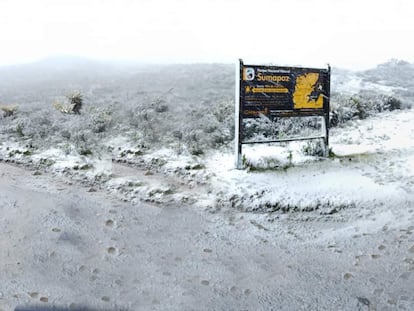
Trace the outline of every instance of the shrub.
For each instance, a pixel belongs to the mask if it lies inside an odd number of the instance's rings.
[[[321,140],[315,140],[311,141],[308,141],[302,148],[302,150],[303,154],[311,156],[315,156],[324,157],[325,155],[325,145],[323,141]]]
[[[102,133],[106,131],[111,126],[112,122],[112,112],[108,110],[101,109],[97,109],[91,113],[90,114],[90,127],[94,133]]]
[[[393,111],[394,110],[398,110],[402,108],[402,102],[398,99],[394,97],[390,96],[388,96],[384,98],[384,106],[385,110]]]
[[[300,136],[302,137],[315,135],[320,133],[321,127],[320,118],[316,117],[303,117],[299,118],[295,117],[287,118],[275,118],[271,119],[264,117],[263,118],[251,119],[245,119],[243,123],[243,135],[245,140],[277,140],[289,137],[295,137]]]
[[[53,105],[58,110],[63,113],[74,114],[80,114],[80,112],[83,106],[83,97],[80,92],[76,92],[68,95],[66,97],[69,102],[68,104],[63,104],[59,101],[55,101]]]
[[[398,109],[402,109],[402,101],[392,96],[379,94],[369,91],[362,91],[357,94],[350,96],[339,94],[332,95],[330,118],[330,126],[337,126],[346,122],[352,119],[365,119],[368,117],[384,111],[392,111]]]
[[[17,111],[17,106],[13,105],[14,106],[0,106],[0,110],[4,111],[3,112],[3,117],[9,117],[14,115]]]

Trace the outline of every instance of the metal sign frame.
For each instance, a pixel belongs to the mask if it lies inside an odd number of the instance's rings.
[[[330,100],[330,77],[331,69],[329,65],[327,69],[313,68],[254,65],[244,65],[243,61],[240,59],[236,66],[235,75],[235,133],[236,169],[242,169],[242,144],[248,144],[282,142],[305,140],[323,139],[325,144],[325,152],[327,157],[329,148],[329,122]],[[322,135],[318,135],[306,137],[265,140],[243,140],[243,119],[250,118],[257,118],[262,116],[267,116],[280,118],[289,117],[299,117],[318,116],[323,117]]]

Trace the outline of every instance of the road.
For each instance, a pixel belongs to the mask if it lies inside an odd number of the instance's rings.
[[[268,215],[245,213],[230,210],[213,213],[190,206],[169,206],[122,202],[109,194],[80,186],[67,180],[0,163],[0,311],[13,310],[17,307],[38,306],[71,310],[86,308],[93,310],[359,310],[414,310],[414,207],[412,202],[403,202],[398,206],[381,206],[360,214],[350,210],[322,217],[315,212]]]

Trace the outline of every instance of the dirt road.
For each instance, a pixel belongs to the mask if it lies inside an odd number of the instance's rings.
[[[32,172],[0,162],[0,310],[7,311],[19,306],[58,307],[71,310],[87,307],[93,310],[386,310],[414,310],[414,207],[412,202],[402,201],[396,206],[378,206],[366,211],[345,210],[333,215],[322,216],[316,213],[264,215],[224,211],[213,214],[190,206],[162,206],[121,202],[105,193],[95,192],[64,180],[46,175],[36,175]]]

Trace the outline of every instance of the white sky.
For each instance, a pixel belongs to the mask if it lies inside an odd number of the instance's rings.
[[[414,62],[414,1],[410,0],[225,0],[29,0],[0,0],[0,65],[25,62],[56,55],[74,55],[101,59],[134,60],[146,62],[232,62],[242,57],[246,63],[268,63],[291,65],[322,65],[329,63],[333,66],[355,69],[370,68],[393,57]]]

